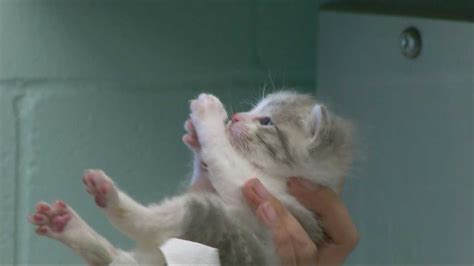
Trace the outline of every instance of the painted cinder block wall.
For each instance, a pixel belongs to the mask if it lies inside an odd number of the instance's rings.
[[[385,15],[369,13],[345,12],[326,9],[319,13],[318,65],[325,66],[318,68],[318,97],[337,111],[348,115],[357,126],[359,134],[359,149],[367,160],[354,167],[354,174],[346,179],[344,197],[358,227],[361,237],[357,248],[352,254],[347,264],[364,265],[472,265],[474,241],[474,178],[473,96],[474,88],[474,21]],[[423,45],[420,55],[414,59],[407,59],[400,51],[398,37],[410,25],[420,30]]]
[[[295,86],[307,91],[313,91],[315,86],[316,26],[317,4],[332,2],[354,2],[350,0],[277,0],[205,1],[165,0],[146,1],[142,0],[70,0],[1,0],[0,5],[0,264],[23,263],[61,264],[80,263],[79,259],[61,245],[35,236],[25,217],[32,210],[34,202],[43,199],[49,201],[62,198],[73,205],[92,226],[120,247],[130,247],[131,243],[110,227],[83,190],[80,178],[83,169],[92,167],[103,168],[134,197],[145,203],[170,195],[179,190],[190,171],[190,155],[181,143],[182,124],[188,113],[186,101],[203,90],[217,94],[235,110],[246,108],[247,99],[260,96],[261,86]],[[472,5],[472,0],[443,1],[421,0],[372,0],[356,2],[461,9]]]
[[[96,229],[120,247],[127,248],[132,244],[111,227],[82,187],[81,174],[85,168],[103,168],[138,201],[148,203],[180,191],[191,170],[191,156],[181,141],[184,122],[188,114],[187,101],[203,90],[215,93],[234,111],[244,109],[260,95],[262,86],[267,84],[267,92],[274,86],[284,85],[310,91],[314,88],[315,24],[316,3],[312,1],[192,1],[118,1],[2,0],[0,6],[0,264],[61,264],[82,263],[68,249],[53,241],[36,236],[25,218],[33,209],[35,201],[63,199],[69,203]]]

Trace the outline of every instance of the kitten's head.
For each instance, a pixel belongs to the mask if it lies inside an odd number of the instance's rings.
[[[302,176],[336,189],[340,180],[347,172],[352,160],[352,132],[350,123],[331,113],[324,105],[320,104],[310,96],[288,91],[282,91],[265,96],[253,109],[248,112],[234,114],[227,126],[227,135],[233,146],[247,159],[254,165],[270,176],[277,178],[283,178],[291,176]]]

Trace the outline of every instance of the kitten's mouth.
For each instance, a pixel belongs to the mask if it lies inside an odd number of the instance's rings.
[[[234,123],[231,121],[227,124],[226,129],[226,133],[230,142],[233,146],[239,150],[243,151],[247,151],[249,148],[249,129],[240,123]]]

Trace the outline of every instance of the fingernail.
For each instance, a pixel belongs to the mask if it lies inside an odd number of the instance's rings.
[[[258,179],[254,179],[252,182],[251,186],[255,193],[262,199],[267,199],[269,198],[269,194],[268,192],[263,185]]]
[[[276,220],[277,219],[277,215],[275,211],[271,205],[270,202],[266,202],[262,204],[261,207],[266,220],[270,222],[272,222]]]

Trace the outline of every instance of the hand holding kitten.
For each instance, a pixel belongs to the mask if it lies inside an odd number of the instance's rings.
[[[353,223],[347,209],[334,191],[328,188],[316,185],[306,180],[299,178],[292,178],[288,183],[288,191],[300,201],[307,208],[319,216],[323,227],[330,239],[327,243],[318,247],[313,243],[302,227],[289,211],[272,195],[264,187],[256,178],[247,182],[242,190],[247,201],[261,221],[271,230],[274,243],[283,265],[328,265],[341,265],[357,244],[359,237],[357,229]]]
[[[258,217],[272,230],[274,241],[282,260],[285,265],[304,265],[321,264],[340,265],[355,247],[358,241],[358,232],[350,217],[346,208],[336,193],[330,189],[317,186],[307,181],[300,179],[291,179],[289,183],[289,192],[308,208],[321,217],[324,228],[332,241],[319,248],[315,245],[298,222],[278,200],[270,194],[257,179],[252,179],[243,187],[242,191],[248,202],[255,211]],[[183,137],[183,142],[197,154],[200,148],[199,140],[191,120],[189,118],[185,124],[186,133]],[[193,188],[199,190],[203,187],[211,186],[208,180],[203,180],[194,184]]]

